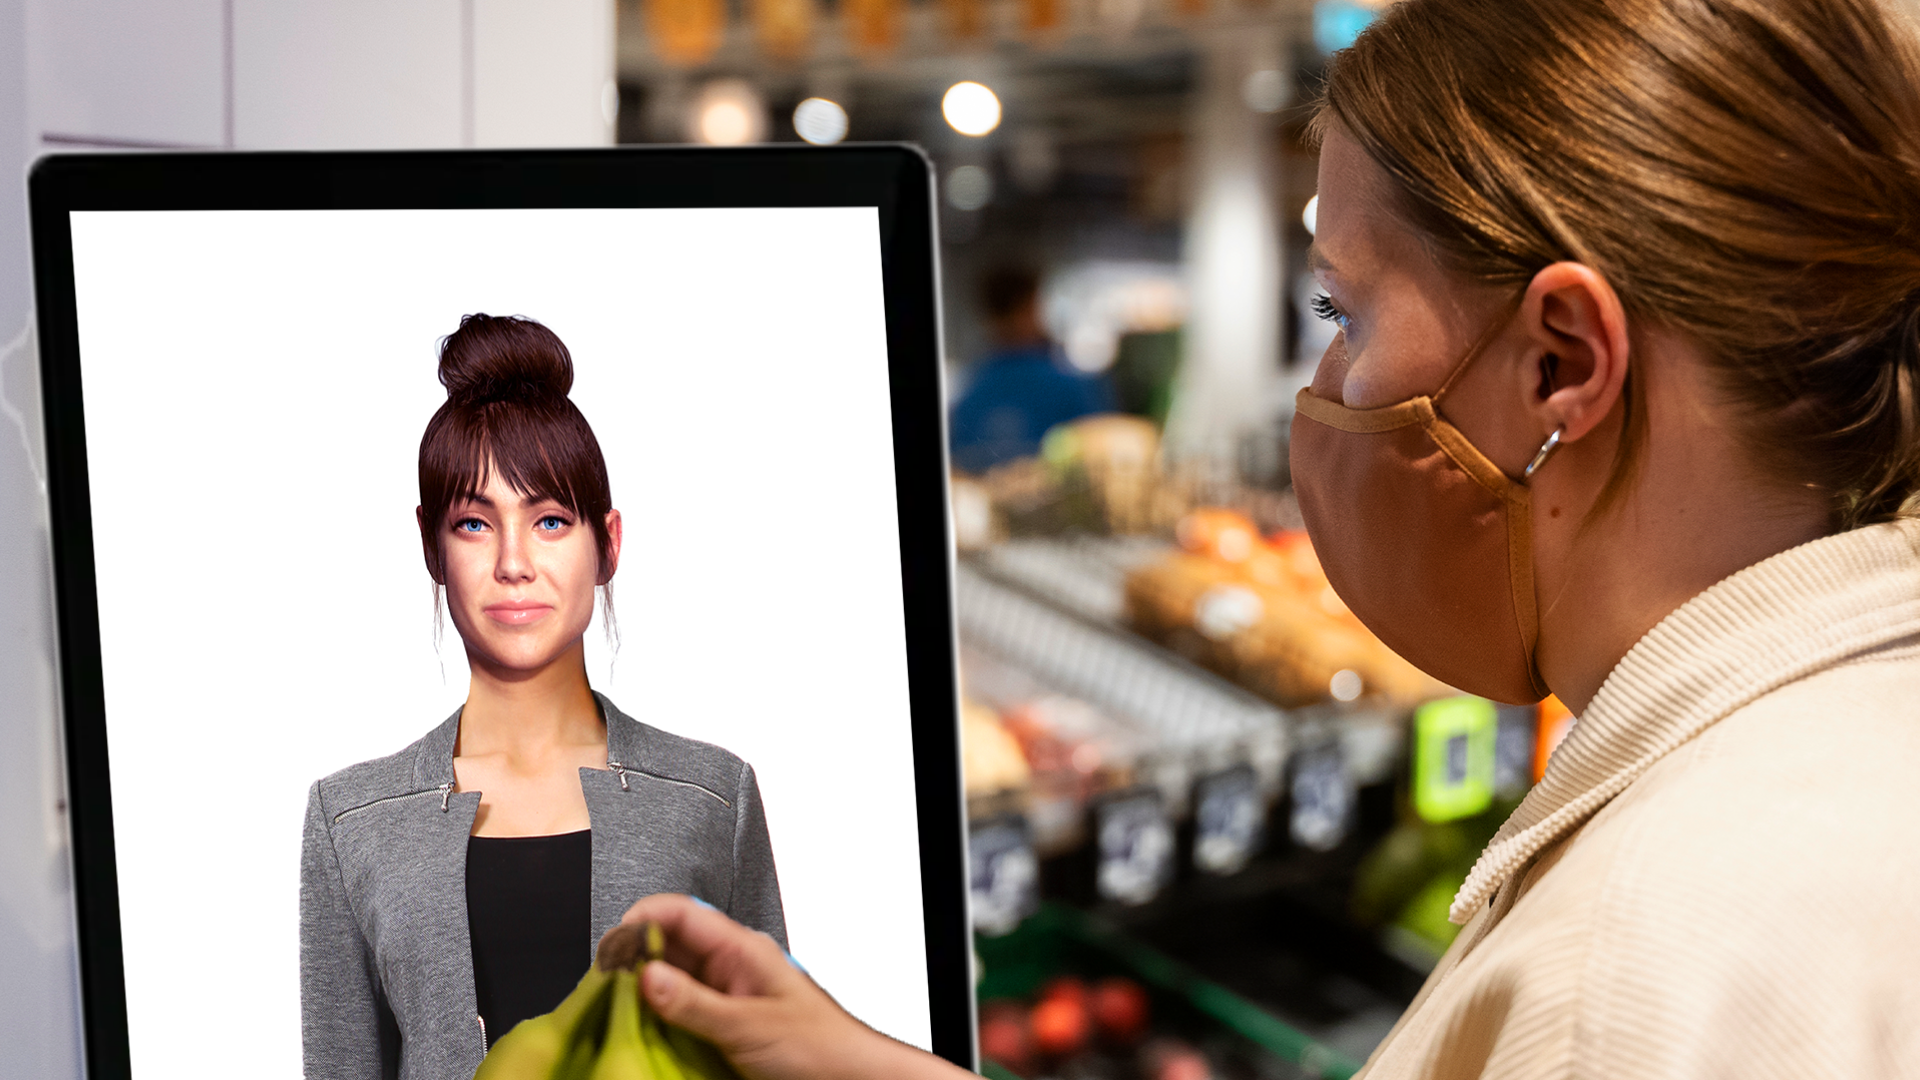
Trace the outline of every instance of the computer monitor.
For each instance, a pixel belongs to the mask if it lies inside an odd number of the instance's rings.
[[[844,1006],[877,1029],[970,1066],[972,1029],[931,185],[927,160],[907,147],[498,152],[61,156],[40,161],[30,180],[64,713],[89,1076],[295,1077],[302,1072],[303,1026],[376,1016],[386,1071],[472,1006],[464,861],[481,794],[450,772],[471,672],[451,585],[435,584],[433,523],[419,521],[426,428],[451,395],[437,375],[442,342],[478,313],[496,330],[537,327],[571,357],[566,397],[597,441],[622,534],[611,610],[596,606],[579,647],[609,737],[608,763],[579,774],[592,819],[593,934],[648,890],[689,891],[790,942],[791,954]],[[527,495],[555,497],[536,460]]]

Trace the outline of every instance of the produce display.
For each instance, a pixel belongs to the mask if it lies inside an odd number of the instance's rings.
[[[1206,1056],[1183,1038],[1154,1031],[1150,995],[1136,980],[1115,975],[1090,982],[1076,975],[1061,975],[1044,984],[1032,1001],[1002,998],[982,1003],[978,1040],[982,1057],[1022,1076],[1063,1075],[1100,1077],[1112,1080],[1211,1080],[1216,1072]]]
[[[1034,690],[1023,680],[1007,678],[983,679],[978,691],[992,706],[970,695],[963,701],[962,746],[970,818],[977,820],[1010,813],[1022,813],[1030,825],[1033,845],[1044,856],[1074,848],[1087,840],[1086,809],[1101,794],[1128,789],[1136,783],[1140,735],[1088,703],[1067,695]],[[996,671],[988,660],[964,653],[963,673]]]
[[[1032,780],[1032,769],[1020,741],[1007,728],[996,710],[970,699],[963,701],[961,709],[963,770],[966,793],[970,800],[1024,791]]]
[[[594,962],[575,989],[552,1012],[522,1021],[492,1045],[475,1075],[475,1080],[737,1080],[738,1074],[713,1045],[662,1020],[639,992],[637,968],[662,954],[663,936],[657,924],[643,926],[621,925],[602,940]]]
[[[1124,414],[1100,414],[1058,425],[1047,433],[1038,456],[1007,461],[980,475],[955,474],[956,517],[962,550],[973,550],[1010,536],[1057,536],[1076,531],[1113,536],[1166,534],[1190,510],[1226,501],[1255,508],[1255,517],[1273,526],[1298,516],[1285,510],[1286,500],[1274,492],[1242,484],[1215,461],[1197,459],[1170,464],[1161,452],[1159,429],[1149,420]]]
[[[1126,582],[1127,611],[1134,626],[1147,636],[1281,704],[1299,706],[1330,700],[1352,701],[1370,694],[1404,707],[1453,692],[1391,652],[1347,610],[1329,585],[1304,531],[1294,530],[1263,537],[1250,519],[1230,509],[1204,508],[1185,515],[1178,527],[1179,548],[1131,573]]]

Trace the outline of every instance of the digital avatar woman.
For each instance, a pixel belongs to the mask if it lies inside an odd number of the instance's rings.
[[[1313,267],[1338,330],[1291,425],[1291,471],[1308,530],[1343,601],[1402,656],[1461,689],[1520,704],[1554,693],[1580,716],[1543,776],[1483,853],[1451,906],[1460,934],[1361,1075],[1364,1080],[1920,1076],[1920,630],[1920,40],[1908,5],[1889,0],[1402,0],[1332,61],[1317,127],[1323,138]],[[662,1015],[716,1041],[751,1080],[933,1080],[967,1073],[861,1027],[757,935],[679,896],[643,899],[629,917],[668,925],[668,957],[646,967],[645,990]]]
[[[428,571],[464,644],[472,675],[464,706],[398,754],[349,767],[316,783],[310,792],[302,856],[300,953],[305,1073],[314,1080],[396,1077],[429,1080],[472,1076],[489,1044],[519,1021],[551,1010],[586,970],[599,937],[637,900],[656,893],[690,894],[785,945],[782,905],[755,773],[736,755],[635,721],[589,687],[582,647],[598,589],[611,586],[623,536],[598,441],[569,397],[573,362],[559,338],[534,320],[468,315],[440,347],[439,375],[449,394],[421,439],[417,517]]]

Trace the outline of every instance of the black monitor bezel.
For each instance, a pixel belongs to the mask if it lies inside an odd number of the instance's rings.
[[[966,1068],[974,1067],[971,949],[966,907],[964,825],[955,706],[957,702],[933,191],[929,161],[912,146],[871,145],[831,147],[772,146],[747,148],[641,147],[582,150],[58,155],[40,159],[28,180],[47,454],[59,666],[78,929],[86,1070],[91,1080],[127,1078],[131,1070],[114,843],[70,220],[73,211],[120,210],[413,209],[876,206],[879,211],[903,592],[933,1052]]]

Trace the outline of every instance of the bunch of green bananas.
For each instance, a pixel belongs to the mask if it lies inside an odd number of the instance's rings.
[[[664,1022],[639,993],[637,969],[644,959],[659,959],[664,938],[656,923],[644,927],[623,925],[610,932],[601,944],[595,962],[572,992],[552,1012],[520,1022],[490,1048],[473,1080],[739,1080],[738,1075],[716,1048],[693,1034]]]

